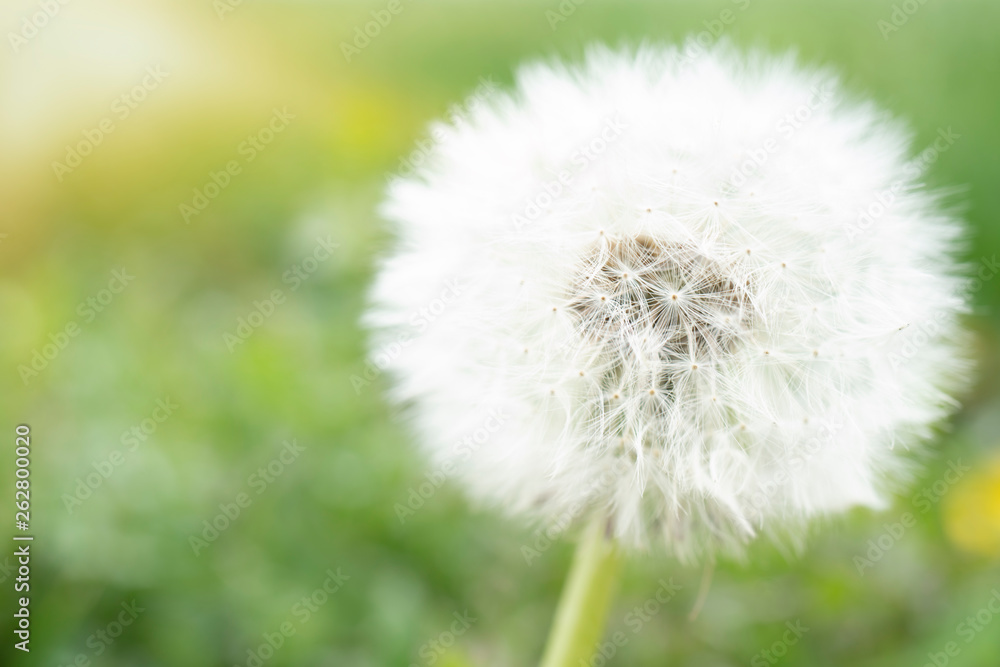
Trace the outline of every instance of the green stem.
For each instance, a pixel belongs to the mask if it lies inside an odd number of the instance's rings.
[[[598,516],[587,528],[579,544],[563,591],[540,667],[580,667],[587,666],[603,633],[607,612],[618,577],[621,563],[621,558],[616,545],[605,537],[606,518]]]

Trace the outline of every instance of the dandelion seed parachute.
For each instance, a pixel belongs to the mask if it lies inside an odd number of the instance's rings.
[[[513,93],[494,96],[452,124],[435,126],[436,147],[414,175],[393,181],[381,212],[394,226],[398,243],[380,268],[367,318],[377,352],[387,352],[394,399],[408,406],[416,432],[436,466],[451,466],[471,496],[560,529],[593,508],[609,513],[609,529],[624,544],[641,550],[657,543],[684,560],[720,550],[739,556],[750,539],[762,532],[799,541],[809,520],[857,506],[880,507],[913,466],[907,450],[929,437],[931,424],[948,414],[962,374],[956,318],[965,306],[952,254],[962,226],[920,182],[921,170],[908,161],[909,138],[900,125],[870,104],[848,101],[830,73],[799,68],[791,57],[746,56],[723,44],[693,58],[673,48],[591,49],[581,65],[535,64],[521,69]]]

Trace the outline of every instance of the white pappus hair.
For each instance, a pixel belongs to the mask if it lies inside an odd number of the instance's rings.
[[[635,549],[659,543],[682,560],[721,550],[739,556],[747,542],[761,531],[798,540],[808,519],[858,506],[879,507],[912,467],[906,450],[930,436],[932,423],[947,415],[968,365],[961,359],[957,317],[966,306],[953,257],[962,226],[921,183],[920,165],[908,161],[909,137],[899,124],[869,104],[848,101],[831,73],[797,67],[793,59],[741,54],[724,44],[690,59],[679,49],[649,46],[621,51],[592,47],[581,65],[533,64],[519,71],[514,92],[494,95],[450,123],[433,126],[434,148],[412,176],[393,179],[381,214],[394,224],[398,243],[380,268],[366,322],[374,331],[375,361],[391,373],[394,399],[407,406],[421,442],[440,470],[457,477],[472,496],[560,528],[595,510],[607,513],[609,533]]]

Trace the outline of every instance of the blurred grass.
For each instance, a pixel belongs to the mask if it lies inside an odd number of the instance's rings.
[[[533,531],[468,504],[448,482],[402,525],[393,508],[424,480],[425,468],[381,398],[381,380],[356,395],[349,378],[364,371],[365,343],[357,324],[374,259],[387,238],[373,212],[385,180],[431,120],[474,89],[481,76],[509,83],[513,66],[527,58],[579,55],[588,42],[676,41],[737,3],[585,2],[552,32],[545,16],[551,3],[410,3],[349,65],[338,46],[385,3],[260,2],[243,4],[219,21],[210,2],[95,2],[67,4],[17,55],[6,51],[0,64],[0,233],[0,290],[3,423],[30,423],[34,440],[33,664],[68,664],[81,652],[100,665],[238,665],[286,620],[296,628],[267,665],[532,664],[539,654],[571,552],[561,541],[527,567],[520,553]],[[949,539],[940,505],[916,512],[910,496],[885,513],[857,512],[818,531],[798,559],[766,544],[756,545],[747,564],[720,563],[700,618],[688,622],[702,572],[653,557],[631,561],[610,625],[630,638],[609,665],[745,665],[783,636],[786,621],[800,620],[810,631],[779,660],[783,665],[919,665],[953,639],[958,623],[984,606],[1000,580],[996,553],[971,553]],[[931,185],[959,185],[970,222],[969,261],[992,256],[1000,246],[1000,87],[999,7],[994,2],[928,2],[885,41],[875,24],[892,13],[892,2],[754,2],[725,31],[738,44],[798,50],[805,62],[835,66],[856,94],[869,96],[913,125],[916,151],[949,126],[963,137],[930,170]],[[998,372],[1000,281],[990,280],[977,294],[973,326],[981,375],[914,491],[935,483],[956,458],[984,471],[997,456],[1000,398]],[[172,74],[72,173],[58,183],[50,165],[156,62]],[[274,108],[287,107],[296,119],[188,225],[178,212],[270,117]],[[274,458],[287,437],[307,448],[211,545],[195,556],[188,539],[248,486],[248,477]],[[170,396],[179,409],[70,515],[62,497],[121,445],[121,433],[150,416],[157,399]],[[276,287],[289,298],[230,355],[222,336]],[[83,331],[25,387],[17,369],[73,319]],[[861,577],[853,559],[907,510],[918,522]],[[76,306],[105,287],[113,269],[124,266],[137,278],[91,322],[83,323]],[[953,664],[988,667],[998,663],[1000,618],[963,648]],[[133,598],[146,609],[100,657],[86,642]],[[295,293],[281,278],[328,234],[340,246]],[[685,588],[635,634],[627,615],[670,576]],[[339,566],[351,578],[303,623],[293,610]],[[466,609],[478,619],[443,656],[429,646]],[[955,497],[982,506],[1000,481],[969,478]],[[0,23],[15,31],[35,3],[17,1],[0,11]],[[20,660],[7,641],[0,650],[4,665]]]

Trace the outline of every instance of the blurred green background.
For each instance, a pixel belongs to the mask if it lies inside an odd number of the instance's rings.
[[[72,665],[531,665],[540,653],[573,546],[562,538],[527,564],[521,547],[539,545],[534,529],[469,506],[449,480],[402,523],[393,508],[424,482],[427,470],[383,399],[383,378],[356,390],[350,376],[366,372],[366,345],[358,323],[375,258],[389,238],[373,211],[387,180],[427,128],[486,78],[507,85],[519,61],[554,55],[577,57],[588,42],[678,41],[732,11],[726,38],[775,51],[796,48],[805,62],[835,66],[852,92],[874,100],[913,126],[915,154],[948,127],[961,137],[929,167],[931,186],[957,186],[951,200],[971,221],[968,256],[973,271],[1000,251],[1000,5],[992,0],[769,2],[451,2],[400,0],[401,11],[348,61],[342,46],[390,3],[75,0],[69,3],[5,0],[0,15],[5,41],[0,63],[0,343],[3,420],[11,447],[0,466],[12,489],[14,425],[27,422],[32,428],[32,653],[13,650],[11,606],[4,603],[2,664]],[[689,621],[704,572],[653,556],[630,560],[608,626],[628,639],[602,665],[924,665],[1000,665],[1000,616],[982,612],[1000,585],[1000,318],[1000,280],[991,275],[974,294],[977,378],[957,416],[943,427],[920,481],[886,513],[859,512],[816,529],[801,557],[766,543],[754,545],[747,563],[719,562],[701,614]],[[12,598],[12,546],[0,553],[3,599]],[[670,577],[682,590],[665,605],[647,604]],[[35,33],[26,25],[45,5],[52,14]],[[957,461],[971,469],[959,477],[946,471]],[[4,502],[2,520],[13,526],[12,502]],[[982,625],[969,639],[966,617]],[[204,521],[229,525],[215,535]]]

